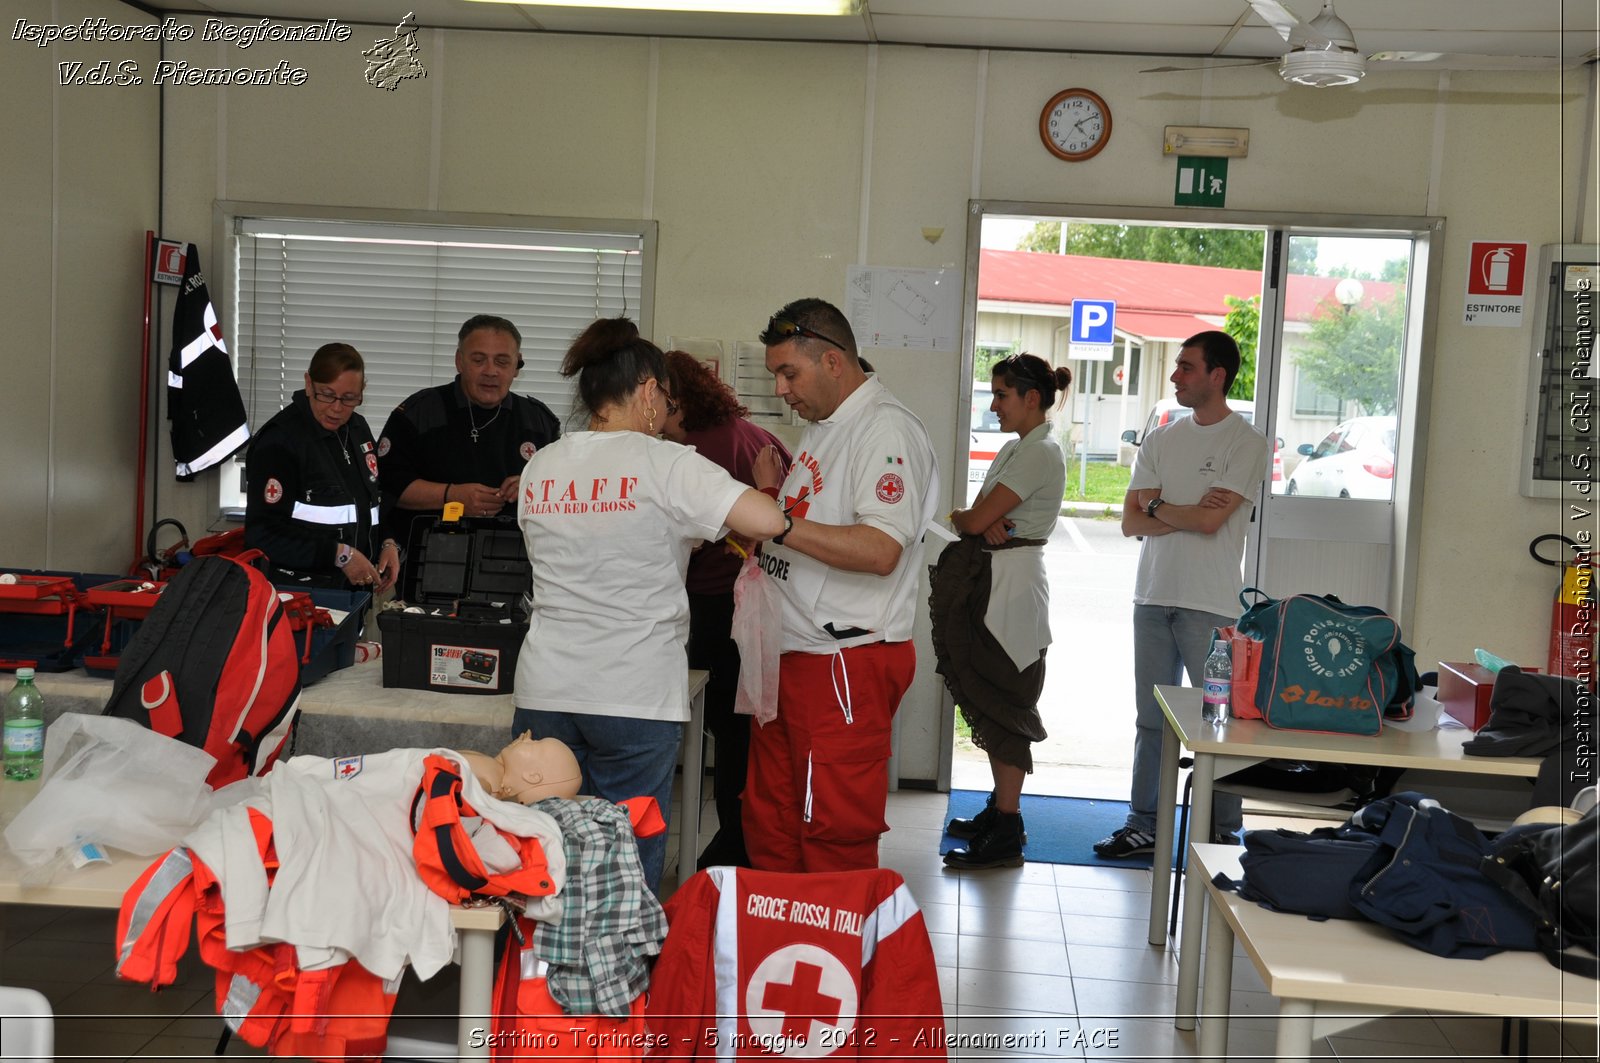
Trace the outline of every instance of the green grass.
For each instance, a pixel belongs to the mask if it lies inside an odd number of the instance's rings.
[[[1131,474],[1131,469],[1113,462],[1099,461],[1089,461],[1086,468],[1085,490],[1080,494],[1080,465],[1075,462],[1069,463],[1067,470],[1067,484],[1064,496],[1065,501],[1110,503],[1121,504],[1126,494]]]

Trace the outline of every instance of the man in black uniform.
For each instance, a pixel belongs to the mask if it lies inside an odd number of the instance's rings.
[[[458,374],[453,382],[417,392],[396,407],[386,423],[378,447],[381,483],[387,504],[397,511],[388,520],[398,529],[410,524],[406,511],[439,513],[447,502],[461,502],[469,518],[513,513],[519,475],[534,452],[559,438],[559,423],[548,407],[537,399],[511,393],[512,382],[522,367],[519,330],[508,319],[484,314],[469,318],[459,330],[455,361]]]

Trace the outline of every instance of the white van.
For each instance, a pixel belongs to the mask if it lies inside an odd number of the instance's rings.
[[[972,505],[988,471],[999,450],[1011,437],[1000,429],[997,415],[990,409],[993,397],[991,384],[975,382],[973,386],[970,429],[967,506]]]

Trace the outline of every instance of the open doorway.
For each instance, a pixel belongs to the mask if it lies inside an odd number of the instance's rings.
[[[1041,710],[1050,738],[1034,747],[1035,772],[1025,787],[1029,793],[1117,799],[1126,798],[1134,732],[1131,601],[1140,544],[1120,534],[1120,507],[1137,447],[1148,431],[1188,412],[1173,400],[1169,377],[1183,339],[1206,329],[1226,330],[1239,341],[1245,362],[1228,402],[1274,441],[1268,482],[1263,486],[1244,566],[1246,586],[1264,579],[1273,593],[1362,589],[1357,599],[1395,609],[1388,597],[1397,498],[1393,486],[1410,452],[1395,429],[1407,404],[1403,351],[1420,336],[1420,299],[1413,298],[1424,226],[1310,230],[1279,223],[1186,225],[1155,217],[1079,217],[1042,211],[1009,213],[987,203],[977,216],[968,276],[971,380],[963,380],[962,407],[983,395],[995,357],[1026,350],[1073,371],[1072,399],[1053,418],[1070,459],[1063,514],[1046,550],[1053,641]],[[1346,531],[1307,533],[1311,472],[1328,473],[1351,450],[1360,451],[1347,496],[1331,504],[1355,502],[1333,525]],[[990,783],[986,757],[972,745],[950,704],[952,787],[985,790]],[[1357,394],[1337,369],[1345,352],[1363,346],[1390,345],[1366,358],[1391,369],[1386,397]],[[1115,302],[1114,332],[1102,349],[1084,350],[1073,343],[1073,300]],[[999,442],[974,432],[967,456],[974,493]],[[1344,562],[1325,571],[1305,568],[1306,560],[1341,535]],[[1391,485],[1381,503],[1366,490],[1387,475]],[[1373,453],[1384,444],[1387,429],[1388,469]],[[1365,575],[1376,567],[1386,576],[1376,588]]]

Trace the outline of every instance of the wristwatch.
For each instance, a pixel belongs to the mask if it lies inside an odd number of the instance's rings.
[[[784,514],[785,525],[783,531],[777,535],[772,537],[771,542],[775,544],[782,545],[785,537],[792,529],[794,524],[794,519],[787,511]]]
[[[1145,508],[1146,515],[1154,519],[1157,509],[1161,506],[1165,504],[1165,500],[1158,496],[1150,501]]]

